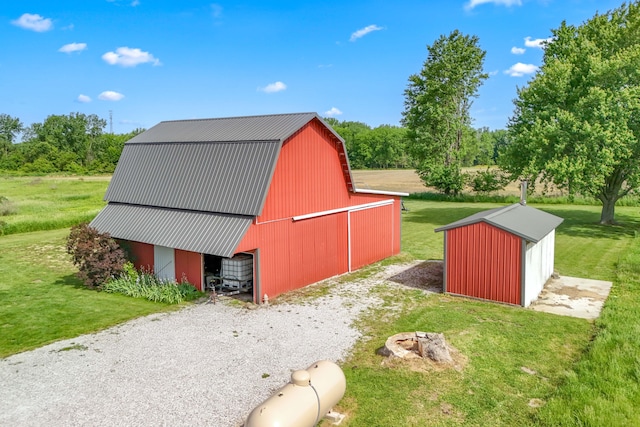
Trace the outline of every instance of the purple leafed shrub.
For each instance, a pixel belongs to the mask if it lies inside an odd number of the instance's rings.
[[[74,264],[78,267],[79,271],[77,275],[87,287],[100,289],[105,282],[111,278],[120,275],[126,262],[125,254],[116,241],[112,239],[108,233],[100,233],[95,229],[84,223],[71,228],[71,231],[67,241],[67,252],[72,255]]]

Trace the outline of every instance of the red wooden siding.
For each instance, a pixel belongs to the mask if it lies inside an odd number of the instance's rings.
[[[326,138],[321,125],[316,122],[312,121],[286,141],[283,144],[262,213],[258,218],[258,222],[264,222],[289,217],[339,208],[349,205],[349,194],[338,155],[339,141]]]
[[[394,204],[388,204],[383,206],[351,212],[350,215],[351,239],[351,269],[355,270],[384,258],[388,257],[394,254],[394,227],[393,223],[394,219]]]
[[[241,252],[252,250],[259,245],[261,251],[260,274],[262,293],[274,297],[280,294],[348,271],[347,240],[347,212],[329,215],[294,222],[290,219],[283,221],[277,221],[252,226],[236,251]]]
[[[175,266],[175,279],[179,282],[184,275],[191,284],[202,290],[202,264],[201,255],[197,253],[176,249],[174,250]],[[153,271],[154,267],[154,246],[150,244],[130,241],[129,243],[134,260],[135,268]]]
[[[446,272],[446,292],[513,304],[520,304],[521,278],[522,265],[521,252],[521,238],[485,223],[477,223],[446,231],[446,255],[447,259]]]
[[[199,253],[175,249],[174,253],[175,261],[175,278],[179,283],[183,277],[183,276],[193,285],[198,289],[202,291],[203,270],[202,257]]]
[[[345,166],[340,161],[341,145],[318,122],[312,121],[286,141],[282,147],[262,213],[252,225],[235,251],[244,252],[260,248],[260,268],[261,292],[273,297],[285,292],[349,271],[349,236],[348,219],[351,215],[351,268],[356,269],[400,252],[400,198],[396,196],[354,193],[350,192],[344,176]],[[293,221],[293,217],[382,201],[391,199],[395,202],[389,205],[350,213],[345,211],[301,220]]]
[[[131,255],[133,256],[133,260],[134,266],[138,269],[142,268],[146,270],[152,271],[154,266],[154,246],[150,244],[139,242],[130,241],[129,243],[131,250]]]

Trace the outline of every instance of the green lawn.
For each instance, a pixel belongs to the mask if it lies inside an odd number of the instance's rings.
[[[173,309],[169,306],[87,289],[73,276],[76,271],[64,249],[68,229],[18,234],[0,237],[0,357],[35,348],[57,340],[68,338],[95,331],[150,313]]]
[[[563,222],[556,231],[555,269],[562,275],[613,281],[616,264],[631,246],[636,235],[640,234],[640,207],[617,207],[616,218],[620,225],[616,226],[603,226],[599,224],[600,206],[572,205],[530,205],[563,218]],[[410,210],[403,213],[402,234],[402,250],[409,253],[418,259],[443,259],[443,233],[434,233],[434,229],[471,215],[482,210],[503,206],[505,204],[444,202],[412,200],[405,200],[405,206]]]
[[[106,175],[96,177],[0,177],[0,196],[7,199],[15,213],[0,217],[0,236],[18,233],[45,230],[51,230],[69,227],[78,223],[92,220],[105,204],[103,198],[110,179]]]
[[[345,398],[340,404],[339,411],[349,414],[344,426],[423,426],[427,425],[512,426],[530,425],[536,409],[530,406],[530,402],[544,402],[561,380],[563,374],[580,355],[592,336],[592,325],[584,320],[558,316],[495,304],[441,295],[426,297],[416,293],[401,316],[391,321],[379,321],[385,318],[385,310],[380,310],[363,322],[363,329],[371,339],[358,344],[353,354],[343,365],[348,386]],[[383,357],[376,355],[376,349],[382,346],[387,337],[397,333],[417,330],[443,333],[449,343],[460,352],[458,369],[441,369],[421,361],[411,365],[399,362],[383,363]],[[389,301],[396,299],[388,295]]]
[[[409,296],[382,289],[381,294],[389,304],[401,304],[401,315],[396,315],[386,307],[370,315],[360,325],[368,339],[358,343],[352,355],[343,365],[348,385],[346,394],[338,409],[348,414],[344,426],[396,425],[411,426],[438,425],[500,426],[527,425],[610,425],[615,426],[640,425],[636,409],[640,396],[640,321],[637,314],[640,303],[640,242],[636,237],[640,228],[640,208],[621,207],[616,210],[621,226],[605,227],[598,224],[600,209],[595,206],[542,205],[536,207],[565,218],[556,236],[556,269],[563,275],[614,280],[614,288],[601,317],[595,324],[584,320],[531,311],[520,308],[442,295],[424,296],[416,292]],[[403,250],[420,259],[442,259],[442,233],[433,233],[435,228],[497,205],[406,200],[410,212],[403,213]],[[462,356],[462,369],[435,369],[429,365],[383,364],[376,351],[391,334],[416,330],[441,332]]]
[[[566,219],[557,231],[555,265],[560,274],[614,281],[613,291],[596,323],[495,304],[442,295],[425,296],[418,292],[379,290],[387,305],[363,318],[359,325],[368,339],[360,341],[343,367],[348,383],[347,392],[338,409],[348,414],[344,426],[400,425],[404,426],[445,425],[584,425],[640,425],[637,404],[640,400],[640,268],[640,207],[618,207],[615,214],[620,226],[606,227],[597,224],[601,208],[594,205],[532,205]],[[85,289],[74,276],[75,270],[63,248],[70,224],[89,220],[101,209],[108,178],[20,178],[0,178],[0,195],[9,199],[16,213],[0,217],[0,358],[58,340],[93,332],[135,317],[174,308],[165,305]],[[489,203],[463,203],[405,200],[409,212],[403,213],[403,254],[393,260],[422,259],[442,259],[442,233],[434,233],[434,229],[474,213],[501,205]],[[459,353],[459,369],[436,369],[427,365],[406,366],[396,363],[384,364],[375,351],[393,333],[417,330],[442,332]]]

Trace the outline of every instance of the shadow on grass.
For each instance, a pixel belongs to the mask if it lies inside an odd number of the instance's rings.
[[[535,207],[564,219],[563,223],[557,228],[557,234],[578,237],[604,239],[621,239],[637,236],[640,231],[640,212],[638,216],[617,212],[616,217],[617,225],[599,225],[600,213],[600,208],[585,209],[575,208],[566,205],[562,208],[550,206]],[[412,211],[405,214],[404,220],[411,223],[430,224],[436,228],[470,216],[486,209],[472,206],[453,206],[449,205],[441,207],[433,206],[422,208],[413,207]]]
[[[90,291],[94,291],[94,289],[91,289],[85,286],[79,278],[74,274],[70,274],[63,276],[59,277],[54,283],[54,285],[64,286],[68,286],[77,289],[85,290]]]

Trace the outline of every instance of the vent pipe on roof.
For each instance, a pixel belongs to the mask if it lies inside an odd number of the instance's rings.
[[[524,206],[525,204],[526,206],[527,189],[528,181],[526,180],[522,180],[520,185],[521,187],[521,193],[520,204]]]

